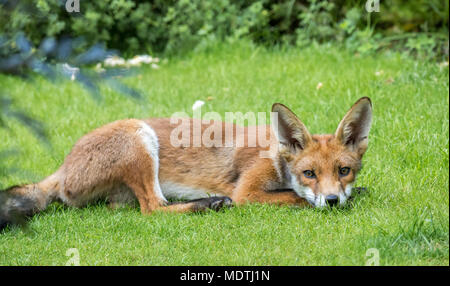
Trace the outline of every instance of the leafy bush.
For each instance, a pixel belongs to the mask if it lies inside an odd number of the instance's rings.
[[[0,33],[9,37],[21,30],[37,45],[44,37],[58,37],[64,35],[75,37],[82,36],[89,45],[104,41],[108,47],[132,53],[142,52],[174,54],[190,50],[208,41],[219,40],[232,41],[239,38],[247,37],[258,43],[271,44],[295,44],[302,46],[315,42],[338,41],[353,50],[364,53],[387,47],[398,46],[422,55],[438,54],[448,56],[448,34],[449,2],[440,0],[420,0],[416,1],[396,0],[380,0],[380,13],[368,13],[365,9],[366,0],[292,0],[288,1],[274,0],[247,1],[241,0],[190,1],[186,0],[162,0],[148,1],[116,0],[88,1],[80,0],[81,13],[68,13],[65,9],[65,0],[0,0]]]

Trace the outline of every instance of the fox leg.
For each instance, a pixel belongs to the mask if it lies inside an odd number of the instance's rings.
[[[297,195],[293,190],[270,190],[270,181],[275,182],[279,182],[281,179],[277,171],[274,167],[271,159],[261,159],[257,166],[245,172],[241,178],[233,194],[232,199],[238,206],[247,203],[265,203],[281,205],[308,206],[309,204],[306,200]]]
[[[149,214],[155,211],[184,213],[182,212],[194,212],[203,211],[207,209],[217,210],[224,206],[231,205],[231,199],[226,197],[214,197],[180,203],[168,204],[163,194],[160,186],[158,172],[159,174],[159,150],[158,139],[154,131],[145,122],[140,122],[141,127],[136,133],[140,142],[135,148],[136,154],[136,160],[133,160],[133,164],[129,165],[127,170],[123,179],[125,184],[131,188],[139,202],[142,214]]]
[[[155,167],[156,163],[155,160],[150,160],[141,164],[142,172],[138,169],[132,173],[128,171],[128,174],[132,174],[131,178],[126,178],[125,182],[133,191],[139,202],[142,214],[149,214],[155,211],[164,212],[182,213],[193,212],[200,212],[208,209],[217,210],[231,205],[231,199],[227,197],[212,197],[183,202],[168,203],[162,194],[157,173],[158,171]],[[149,170],[153,170],[154,173],[150,174]]]
[[[139,120],[131,119],[115,122],[102,127],[81,138],[74,147],[64,162],[64,187],[59,194],[63,202],[69,205],[79,207],[98,198],[106,198],[112,202],[111,206],[120,206],[121,200],[134,196],[138,200],[142,213],[149,213],[167,203],[161,191],[158,179],[158,152],[159,148],[157,136],[150,126]]]
[[[184,213],[191,212],[198,212],[205,211],[208,209],[217,210],[231,205],[231,199],[227,197],[212,197],[183,202],[168,203],[164,198],[163,200],[156,195],[159,192],[154,190],[159,188],[159,184],[158,179],[152,179],[154,176],[145,176],[147,177],[133,178],[128,184],[136,196],[139,202],[142,214],[149,214],[155,211],[162,212]]]
[[[125,178],[124,179],[124,183],[132,190],[138,201],[143,214],[148,214],[160,207],[165,205],[167,201],[162,194],[159,184],[157,173],[158,171],[157,164],[154,159],[158,158],[151,158],[137,162],[132,166],[129,167],[133,170],[128,170]],[[141,154],[144,156],[147,154]]]

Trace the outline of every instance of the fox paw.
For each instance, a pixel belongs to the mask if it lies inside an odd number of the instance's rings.
[[[213,197],[209,198],[212,199],[210,203],[209,208],[215,211],[217,211],[225,207],[229,207],[232,205],[232,201],[231,198],[227,197],[223,196],[225,197]]]
[[[232,201],[229,197],[221,196],[222,197],[214,196],[216,197],[211,197],[197,200],[192,202],[196,203],[195,207],[195,211],[203,211],[209,209],[216,211],[218,211],[223,208],[225,207],[229,207],[232,205]]]

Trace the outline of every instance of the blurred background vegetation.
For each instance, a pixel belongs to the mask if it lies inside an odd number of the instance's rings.
[[[118,78],[128,74],[124,69],[114,68],[104,70],[100,73],[93,67],[109,56],[119,53],[129,58],[142,53],[169,57],[204,50],[218,42],[234,42],[244,38],[258,45],[273,46],[296,46],[302,48],[313,45],[325,44],[332,48],[347,49],[356,54],[367,54],[393,50],[424,60],[448,63],[449,45],[449,0],[379,0],[379,12],[366,12],[366,0],[258,0],[216,0],[212,1],[192,0],[164,0],[144,1],[123,0],[79,1],[81,13],[67,13],[65,0],[0,0],[0,72],[20,76],[28,80],[33,71],[54,82],[62,78],[75,80],[82,84],[96,99],[101,99],[98,86],[103,82],[112,86],[121,93],[137,99],[141,98],[139,91],[122,84]],[[46,140],[45,128],[26,111],[16,109],[13,102],[0,86],[0,128],[7,128],[6,120],[16,120],[29,128],[39,138]],[[10,152],[5,152],[2,156],[11,156]]]
[[[22,32],[37,46],[46,37],[58,38],[67,35],[84,38],[86,46],[101,42],[106,44],[108,48],[116,49],[127,55],[144,53],[171,55],[180,54],[207,46],[214,41],[234,41],[241,38],[247,38],[264,45],[291,45],[304,46],[316,43],[330,43],[339,44],[358,53],[368,53],[386,49],[395,49],[416,55],[422,58],[444,60],[448,58],[448,46],[449,0],[379,0],[380,12],[368,13],[365,8],[367,0],[294,0],[288,1],[272,0],[252,1],[234,0],[194,1],[182,0],[178,1],[172,0],[139,1],[127,0],[80,1],[80,13],[68,13],[65,9],[66,0],[0,0],[0,30],[2,50],[6,51],[7,39],[12,39]]]

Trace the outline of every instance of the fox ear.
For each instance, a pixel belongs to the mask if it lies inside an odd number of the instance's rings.
[[[340,142],[355,151],[361,156],[365,153],[368,145],[368,135],[370,130],[372,119],[372,105],[371,100],[367,97],[363,97],[358,100],[351,108],[344,117],[340,123],[336,131],[335,136]]]
[[[295,150],[299,148],[304,149],[309,143],[312,139],[310,134],[306,127],[291,110],[282,104],[276,102],[272,107],[272,128],[277,138],[280,143]]]

